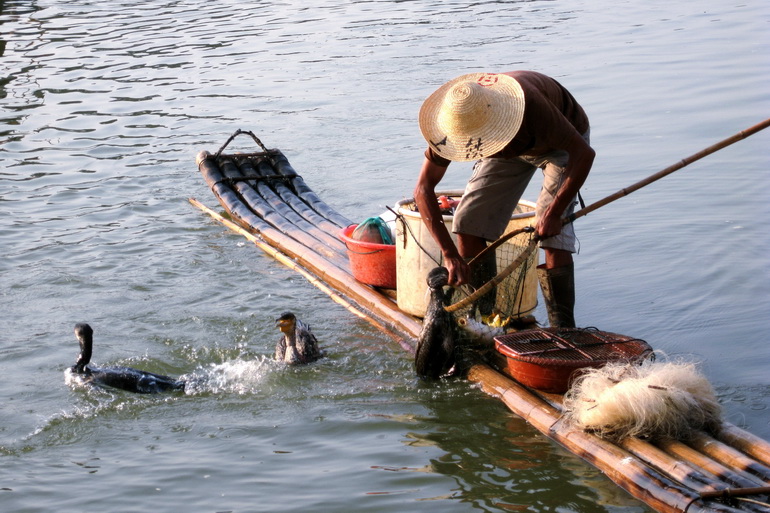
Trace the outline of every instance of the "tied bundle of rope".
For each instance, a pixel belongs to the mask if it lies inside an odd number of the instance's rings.
[[[640,363],[615,362],[598,369],[587,369],[577,378],[565,396],[565,418],[579,428],[609,439],[618,440],[631,436],[647,439],[657,439],[665,437],[676,439],[688,439],[695,431],[705,430],[712,433],[718,432],[721,422],[721,408],[711,385],[694,363],[682,361],[660,361],[648,359]]]

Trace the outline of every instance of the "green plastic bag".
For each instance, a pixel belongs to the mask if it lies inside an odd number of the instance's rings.
[[[383,219],[379,217],[370,217],[365,220],[356,227],[352,234],[352,239],[364,242],[391,245],[395,244],[389,228]]]

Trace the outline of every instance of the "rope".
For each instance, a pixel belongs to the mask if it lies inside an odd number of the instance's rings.
[[[411,236],[412,239],[422,252],[426,255],[432,260],[440,267],[443,263],[437,260],[422,246],[417,238],[413,233],[411,228],[403,215],[398,213],[389,206],[385,207],[395,215],[397,220],[401,222]],[[404,248],[406,244],[406,237],[404,237]]]
[[[273,183],[276,182],[283,182],[290,186],[290,178],[282,175],[245,175],[247,176],[231,177],[224,177],[211,185],[214,185],[224,183],[228,185],[232,185],[239,182],[250,181]]]
[[[263,144],[260,140],[254,133],[250,131],[245,131],[238,128],[227,140],[217,152],[214,156],[217,160],[224,150],[238,135],[245,134],[251,136],[254,141],[266,154],[271,152]]]
[[[682,513],[687,513],[692,504],[700,500],[717,499],[732,498],[759,505],[766,507],[767,503],[745,498],[748,495],[764,495],[770,492],[770,487],[762,487],[726,489],[713,491],[701,492],[688,503]]]

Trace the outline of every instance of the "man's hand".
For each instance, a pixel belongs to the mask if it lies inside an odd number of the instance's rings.
[[[470,268],[463,258],[459,256],[455,256],[457,257],[445,258],[443,265],[446,267],[449,272],[448,284],[455,287],[464,284],[469,283],[471,274]]]
[[[536,227],[536,233],[543,239],[555,236],[561,233],[563,222],[562,217],[567,208],[577,195],[589,174],[596,153],[581,136],[574,132],[568,143],[563,149],[569,153],[569,161],[564,171],[564,179],[553,200],[538,221]]]
[[[561,232],[563,224],[561,217],[550,212],[548,212],[539,219],[535,228],[536,234],[542,239],[546,239],[557,235]]]

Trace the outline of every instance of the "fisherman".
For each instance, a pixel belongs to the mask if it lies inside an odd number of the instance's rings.
[[[494,256],[472,269],[466,263],[502,235],[518,202],[538,167],[544,172],[543,186],[537,201],[535,230],[545,255],[545,263],[537,268],[551,327],[574,327],[574,267],[572,255],[577,249],[572,224],[563,225],[562,218],[573,214],[578,192],[589,174],[595,154],[589,143],[589,121],[584,111],[571,94],[554,79],[534,71],[514,71],[500,74],[476,73],[463,75],[444,84],[425,100],[419,114],[419,126],[428,146],[414,193],[415,202],[428,229],[440,247],[449,273],[449,284],[455,286],[468,283],[475,287],[481,286],[496,274]],[[450,162],[477,160],[461,201],[454,214],[453,230],[457,235],[458,245],[454,244],[443,221],[436,198],[435,189],[444,176]],[[479,307],[484,315],[491,309],[488,305]]]

